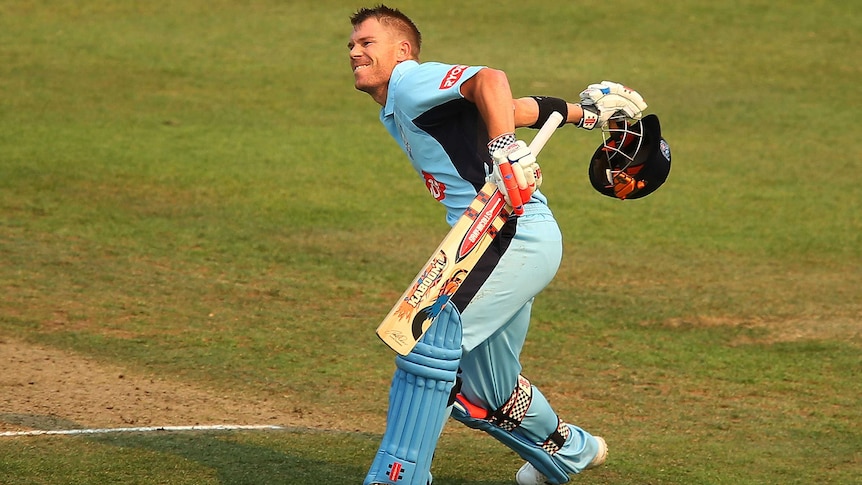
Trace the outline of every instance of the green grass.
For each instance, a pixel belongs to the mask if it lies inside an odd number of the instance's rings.
[[[256,397],[291,395],[308,406],[355,423],[344,430],[67,437],[0,438],[0,483],[360,483],[383,429],[362,424],[382,421],[393,358],[372,331],[445,232],[442,209],[431,201],[376,117],[377,105],[352,89],[346,48],[353,5],[330,1],[108,2],[0,2],[0,335],[82,353],[97,360]],[[537,301],[524,370],[547,394],[561,415],[609,438],[610,466],[574,480],[618,484],[853,483],[862,472],[859,398],[862,338],[862,152],[856,115],[862,76],[862,9],[850,1],[626,3],[606,5],[503,1],[493,8],[411,0],[398,4],[419,23],[426,41],[422,59],[490,65],[508,70],[515,94],[549,94],[575,98],[582,86],[605,78],[626,82],[641,91],[661,120],[675,159],[668,185],[644,200],[620,203],[593,193],[586,178],[586,163],[600,138],[567,126],[550,142],[543,156],[547,192],[564,233],[566,250],[559,276]],[[452,424],[443,436],[435,465],[435,484],[509,484],[519,459],[498,443]]]

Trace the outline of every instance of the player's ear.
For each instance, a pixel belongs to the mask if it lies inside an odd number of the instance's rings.
[[[398,43],[397,59],[399,62],[402,61],[407,60],[412,58],[412,50],[413,52],[412,46],[407,40],[403,40]]]

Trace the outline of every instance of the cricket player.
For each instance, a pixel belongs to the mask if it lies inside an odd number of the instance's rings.
[[[382,106],[379,119],[404,152],[433,198],[447,207],[447,221],[454,225],[487,179],[496,181],[510,206],[522,206],[522,214],[509,219],[492,244],[441,311],[426,334],[409,355],[396,357],[396,372],[392,382],[386,430],[364,484],[424,485],[432,483],[431,461],[441,430],[450,416],[468,426],[486,431],[527,461],[515,476],[519,485],[569,482],[569,475],[603,464],[608,453],[604,439],[559,418],[538,388],[522,375],[519,357],[527,335],[533,298],[552,280],[560,264],[562,252],[561,233],[544,195],[538,190],[542,172],[526,143],[516,140],[516,127],[540,127],[555,110],[563,115],[563,122],[587,129],[605,124],[619,110],[638,115],[647,107],[638,93],[613,82],[593,85],[581,94],[582,103],[574,104],[558,98],[537,96],[514,99],[505,72],[487,67],[419,61],[422,36],[412,20],[398,10],[383,5],[358,10],[351,18],[353,29],[348,45],[355,86]],[[517,192],[507,189],[492,167],[501,163],[509,164],[522,182]]]

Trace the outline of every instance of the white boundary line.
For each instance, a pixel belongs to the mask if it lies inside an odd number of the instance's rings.
[[[277,430],[286,429],[281,426],[271,425],[206,425],[202,426],[162,426],[89,429],[51,430],[14,431],[0,432],[0,437],[38,436],[49,435],[85,435],[92,434],[125,433],[155,432],[162,431],[168,432],[177,431],[201,431],[224,430]]]

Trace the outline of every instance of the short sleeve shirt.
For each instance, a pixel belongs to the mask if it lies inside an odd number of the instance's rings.
[[[447,208],[447,223],[453,225],[469,205],[483,184],[491,165],[491,159],[487,152],[487,131],[475,105],[461,96],[460,86],[483,68],[432,62],[420,63],[411,60],[400,63],[393,72],[388,89],[387,101],[380,114],[381,121],[407,155],[416,171],[422,178],[431,195]]]

